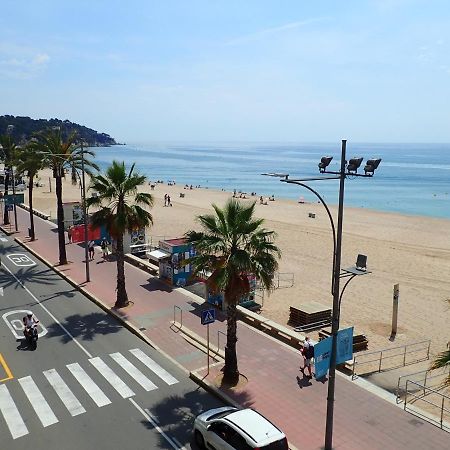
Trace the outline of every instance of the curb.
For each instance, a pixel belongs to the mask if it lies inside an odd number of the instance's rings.
[[[112,316],[126,328],[135,335],[160,353],[188,375],[189,371],[177,361],[165,352],[143,333],[133,324],[129,320],[125,319],[111,308],[99,299],[77,283],[67,275],[60,271],[46,259],[40,255],[19,238],[14,238],[14,240],[60,276],[104,311]]]
[[[5,235],[10,236],[16,232],[14,231],[8,231],[3,227],[5,226],[0,226],[0,229]]]

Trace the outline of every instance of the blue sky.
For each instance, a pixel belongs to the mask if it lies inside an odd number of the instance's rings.
[[[450,2],[446,0],[277,1],[251,0],[119,1],[111,0],[17,1],[2,0],[0,20],[0,114],[26,115],[36,118],[56,117],[73,121],[110,134],[118,140],[127,142],[170,141],[226,141],[337,142],[343,138],[360,142],[450,142]]]

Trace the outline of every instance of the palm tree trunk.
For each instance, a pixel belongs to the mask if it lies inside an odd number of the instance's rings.
[[[117,296],[116,300],[115,307],[118,308],[126,307],[129,303],[127,294],[126,290],[125,279],[124,258],[123,239],[123,234],[120,234],[117,238],[116,244],[117,270]]]
[[[55,187],[57,199],[57,217],[58,233],[59,255],[59,264],[63,265],[67,264],[67,260],[65,242],[64,219],[64,215],[62,197],[62,176],[56,176],[55,183]]]
[[[234,385],[238,383],[239,379],[239,375],[236,350],[237,336],[237,311],[236,304],[237,302],[235,298],[226,298],[227,305],[227,343],[225,349],[225,364],[223,372],[224,373],[223,380],[225,383]]]
[[[7,207],[6,202],[5,200],[4,211],[4,217],[3,221],[4,225],[8,225],[10,224],[9,217],[9,213]],[[8,196],[9,178],[9,171],[6,171],[5,182],[5,192],[4,190],[5,198],[7,194]]]
[[[29,193],[29,203],[30,223],[30,228],[31,232],[30,233],[30,237],[31,241],[35,241],[34,215],[33,206],[33,184],[34,176],[32,173],[29,177],[29,187],[28,185]]]

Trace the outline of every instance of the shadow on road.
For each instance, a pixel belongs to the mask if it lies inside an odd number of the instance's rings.
[[[85,315],[75,314],[68,316],[65,320],[61,322],[64,327],[69,330],[73,337],[88,341],[92,341],[95,337],[95,335],[106,335],[116,333],[123,328],[118,324],[113,322],[109,322],[105,316],[105,313],[98,313],[96,312]],[[47,327],[48,329],[48,336],[53,337],[60,337],[63,343],[67,343],[71,341],[71,337],[61,328],[59,324],[54,323]]]

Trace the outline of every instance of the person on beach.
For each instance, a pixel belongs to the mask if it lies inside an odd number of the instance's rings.
[[[164,196],[164,207],[168,206],[167,205],[167,201],[168,195],[167,192]]]
[[[172,207],[171,200],[170,196],[168,194],[167,197],[167,206],[168,206]]]
[[[302,350],[302,354],[304,359],[304,366],[299,369],[304,373],[305,368],[307,368],[309,373],[309,378],[312,378],[312,367],[311,369],[312,360],[314,356],[314,347],[308,336],[306,336],[303,346]]]
[[[92,260],[94,259],[95,251],[94,246],[95,248],[95,243],[92,239],[88,244],[88,249],[89,259]]]

